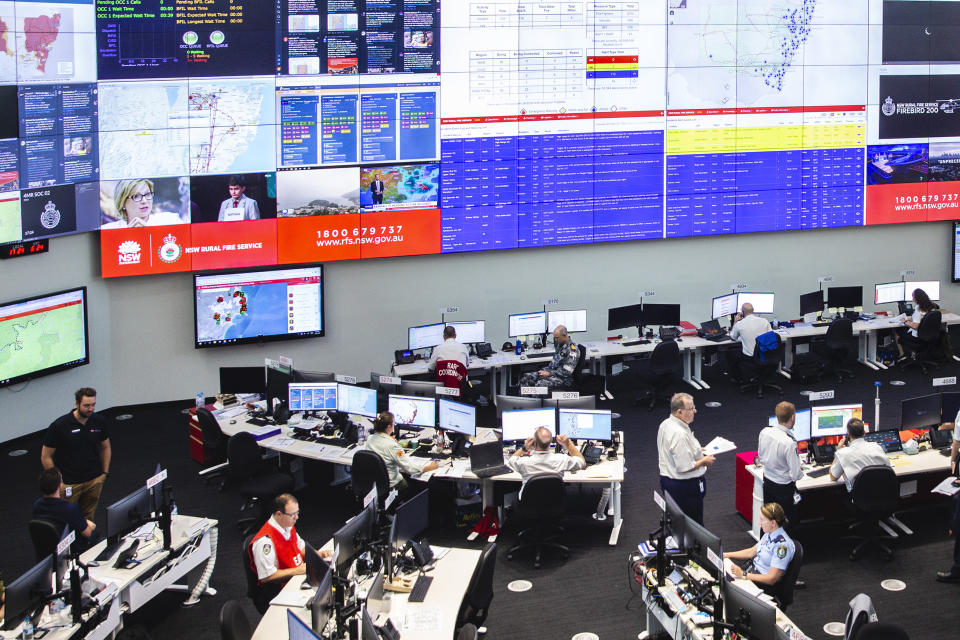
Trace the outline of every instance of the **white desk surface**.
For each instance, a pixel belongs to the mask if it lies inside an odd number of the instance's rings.
[[[423,603],[408,603],[406,594],[385,592],[385,611],[389,607],[388,614],[402,636],[421,640],[450,640],[454,635],[456,617],[475,567],[482,552],[478,549],[453,548],[436,563],[436,567],[429,574],[434,577]],[[271,605],[256,628],[252,640],[288,640],[287,606]],[[420,616],[433,618],[439,623],[431,628],[415,630],[406,626]],[[295,575],[285,586],[283,591],[299,591],[304,577]],[[295,607],[293,612],[310,625],[310,613],[305,607]]]

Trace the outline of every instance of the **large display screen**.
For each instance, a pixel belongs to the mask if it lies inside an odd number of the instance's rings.
[[[306,267],[236,272],[207,275],[194,274],[195,348],[325,335],[322,265]]]
[[[101,229],[103,275],[113,276],[643,239],[955,219],[960,205],[960,46],[956,45],[960,2],[905,0],[830,2],[811,0],[635,0],[540,2],[524,0],[150,0],[0,1],[0,105],[8,116],[0,126],[0,242]]]
[[[58,292],[0,304],[0,387],[5,386],[89,363],[89,343],[87,325],[87,310],[86,287]]]

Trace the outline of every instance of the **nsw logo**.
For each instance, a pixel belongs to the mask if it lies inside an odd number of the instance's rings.
[[[121,243],[118,247],[118,264],[124,265],[127,264],[139,264],[141,261],[141,248],[138,242],[132,240],[128,240]]]

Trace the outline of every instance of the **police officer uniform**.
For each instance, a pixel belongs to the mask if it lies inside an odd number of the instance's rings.
[[[409,474],[417,474],[432,460],[425,458],[413,458],[403,449],[395,439],[386,433],[374,432],[368,438],[365,445],[367,449],[375,452],[384,460],[388,473],[390,487],[405,486],[405,481],[400,470]]]
[[[779,569],[785,572],[795,553],[795,543],[781,526],[772,532],[763,534],[757,545],[757,552],[752,562],[754,573],[765,575],[769,572],[770,568]]]
[[[795,522],[795,509],[796,481],[801,479],[803,475],[797,450],[797,444],[791,429],[781,424],[769,426],[761,430],[758,440],[758,454],[763,466],[763,503],[778,503],[783,509],[787,518],[787,526]]]
[[[572,385],[573,377],[578,365],[579,355],[579,348],[569,339],[565,344],[555,344],[555,354],[550,364],[543,368],[551,374],[545,378],[540,377],[539,371],[525,373],[520,379],[520,386],[530,386],[545,387],[552,389]]]
[[[880,445],[862,438],[853,439],[847,447],[839,448],[836,452],[834,461],[830,469],[830,473],[835,479],[843,475],[848,491],[852,491],[854,480],[862,469],[867,466],[880,465],[892,466],[890,461]]]
[[[695,468],[696,462],[704,457],[702,447],[688,424],[672,414],[660,424],[657,437],[658,458],[661,490],[669,492],[683,512],[701,524],[703,523],[703,497],[705,493],[705,479],[706,467]]]

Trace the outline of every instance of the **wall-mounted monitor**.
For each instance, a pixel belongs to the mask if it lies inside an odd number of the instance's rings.
[[[323,336],[325,331],[324,312],[323,268],[320,264],[307,267],[280,268],[251,271],[235,271],[217,274],[194,274],[195,347],[199,348],[309,337]]]
[[[86,286],[73,289],[40,295],[0,304],[0,387],[9,385],[83,365],[89,364],[89,341],[87,321],[87,297]]]

